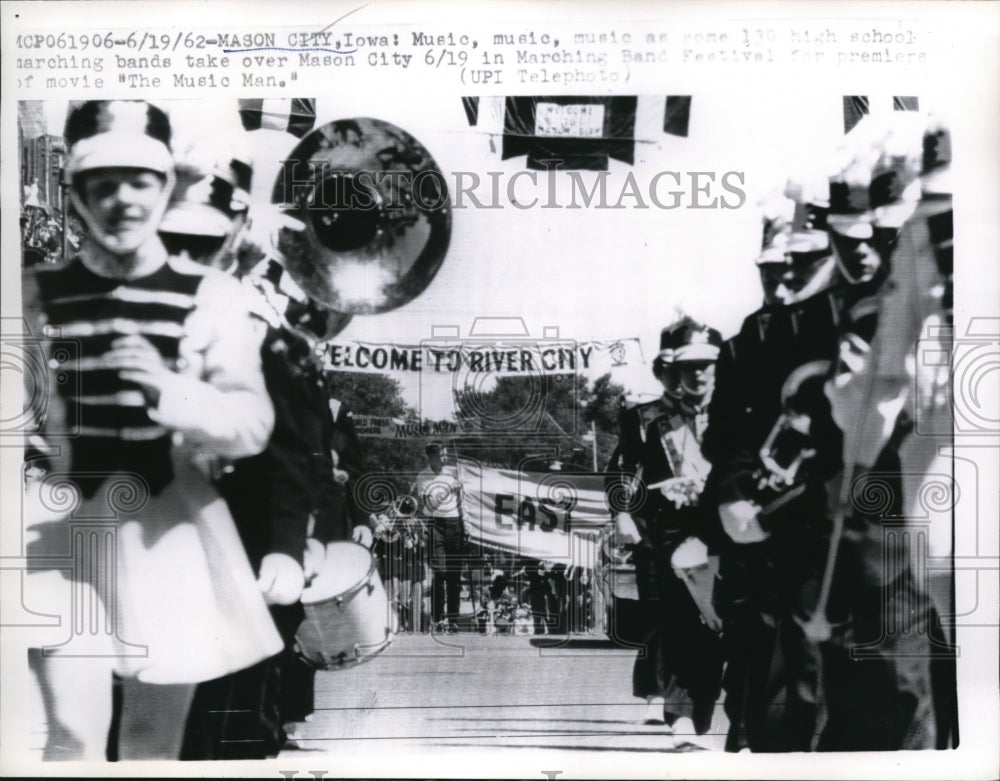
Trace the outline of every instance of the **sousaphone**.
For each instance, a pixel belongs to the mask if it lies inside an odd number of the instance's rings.
[[[430,284],[445,258],[451,234],[451,212],[445,179],[430,153],[413,136],[389,122],[369,117],[335,120],[306,134],[284,162],[275,183],[271,199],[286,217],[279,232],[279,245],[288,273],[309,297],[327,310],[347,314],[374,314],[389,311],[410,302]]]

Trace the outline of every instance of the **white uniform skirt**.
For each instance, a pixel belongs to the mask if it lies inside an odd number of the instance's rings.
[[[81,502],[65,499],[71,492],[59,494],[59,474],[51,474],[26,497],[29,562],[37,556],[71,558],[75,564],[64,576],[100,599],[97,610],[73,599],[60,609],[74,630],[107,635],[119,674],[155,684],[198,683],[241,670],[279,652],[284,646],[262,597],[226,503],[199,469],[174,449],[175,479],[156,497],[133,475],[123,474],[108,477],[94,496]],[[60,501],[76,506],[69,512],[52,513]],[[34,596],[41,603],[51,602],[42,592]],[[43,589],[47,580],[31,578]],[[72,654],[72,642],[65,645],[65,653]]]

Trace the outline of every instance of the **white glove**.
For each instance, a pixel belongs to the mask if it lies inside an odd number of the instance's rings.
[[[352,540],[366,547],[370,547],[373,540],[373,535],[371,529],[367,526],[363,525],[359,525],[354,527],[352,535]]]
[[[305,579],[303,569],[296,560],[286,554],[280,553],[271,553],[264,556],[261,563],[258,584],[266,603],[284,605],[292,604],[300,599],[305,583]]]
[[[695,477],[681,477],[668,480],[659,489],[663,497],[673,502],[676,508],[692,505],[696,502],[704,487],[704,481]]]
[[[770,535],[761,528],[758,518],[761,507],[751,501],[741,500],[734,502],[720,504],[719,509],[720,517],[725,531],[735,542],[744,544],[763,541]]]
[[[324,545],[314,538],[309,537],[306,541],[306,545],[303,556],[303,565],[305,580],[309,582],[320,574],[326,557],[326,549]]]
[[[641,537],[637,527],[630,513],[622,512],[616,516],[616,532],[618,545],[629,544],[636,544],[640,542]]]

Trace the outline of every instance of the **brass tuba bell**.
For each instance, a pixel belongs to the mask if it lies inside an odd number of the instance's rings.
[[[313,130],[300,141],[282,165],[270,199],[287,217],[279,231],[279,247],[291,278],[319,305],[339,313],[372,314],[393,310],[415,298],[428,286],[443,262],[450,241],[451,211],[445,179],[428,151],[408,133],[386,121],[369,118],[352,118],[333,121]]]

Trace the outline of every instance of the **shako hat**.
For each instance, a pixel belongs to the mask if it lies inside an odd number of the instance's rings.
[[[715,329],[701,324],[686,315],[682,319],[663,329],[660,336],[660,349],[656,359],[659,364],[676,363],[688,361],[716,361],[723,341],[719,332]]]
[[[174,165],[170,147],[171,131],[169,119],[162,110],[145,101],[115,100],[87,101],[69,114],[64,133],[69,152],[66,169],[70,176],[86,171],[102,168],[136,168],[154,171],[165,175],[172,171]]]

